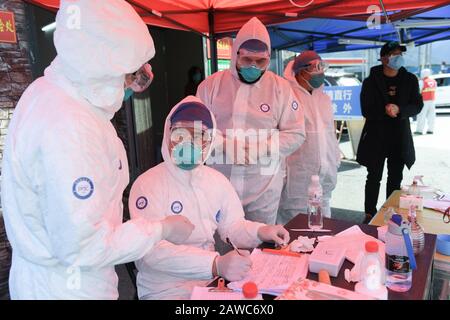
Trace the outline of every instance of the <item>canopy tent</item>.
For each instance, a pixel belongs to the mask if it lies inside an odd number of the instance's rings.
[[[421,45],[436,41],[450,39],[450,5],[424,13],[418,14],[396,23],[380,25],[379,28],[368,28],[365,21],[344,21],[337,19],[322,19],[312,18],[271,27],[269,28],[273,49],[287,49],[298,52],[307,49],[313,49],[319,52],[327,52],[357,50],[378,47],[382,46],[385,41],[398,40],[399,35],[403,44]]]
[[[203,35],[207,34],[214,44],[218,34],[224,34],[237,31],[252,16],[258,17],[265,25],[270,26],[311,18],[328,18],[339,19],[345,22],[361,25],[373,14],[368,8],[374,5],[384,10],[383,14],[379,14],[381,23],[385,23],[387,19],[391,21],[397,21],[448,4],[449,0],[429,0],[420,2],[416,0],[126,0],[133,6],[147,24],[157,26],[192,31]],[[59,0],[26,0],[26,1],[55,11],[59,5]],[[282,47],[296,38],[292,35],[299,32],[292,32],[288,37],[279,32],[280,38],[285,38],[285,42],[275,41],[276,45]],[[212,46],[213,72],[217,69],[216,46]],[[301,47],[301,43],[297,47]]]
[[[390,21],[396,21],[449,3],[449,1],[437,0],[418,1],[414,0],[289,0],[126,0],[134,6],[146,23],[157,26],[195,31],[206,34],[211,32],[211,17],[214,22],[214,33],[222,33],[236,31],[252,16],[256,16],[267,25],[273,25],[308,18],[334,18],[366,21],[371,13],[367,13],[369,5],[384,6],[390,17]],[[59,0],[26,0],[30,2],[51,9],[56,9],[59,5]]]

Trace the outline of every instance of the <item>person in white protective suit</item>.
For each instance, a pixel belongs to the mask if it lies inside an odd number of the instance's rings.
[[[150,221],[157,221],[165,217],[181,215],[186,216],[196,227],[187,241],[178,246],[163,240],[141,259],[135,262],[139,271],[137,277],[138,294],[140,299],[189,299],[193,286],[205,286],[216,275],[231,281],[242,280],[251,267],[251,261],[248,256],[248,251],[240,250],[241,256],[235,250],[221,256],[214,250],[214,236],[216,229],[224,242],[228,238],[237,248],[254,248],[264,241],[273,241],[279,244],[289,243],[289,233],[281,226],[270,226],[260,223],[245,220],[242,205],[236,193],[227,178],[217,171],[203,164],[210,154],[211,146],[214,141],[216,125],[214,117],[199,99],[190,95],[174,107],[167,118],[165,125],[162,152],[164,162],[141,175],[133,185],[130,194],[129,208],[132,217],[144,217]]]
[[[318,175],[323,189],[322,208],[325,217],[331,217],[330,200],[337,181],[337,170],[340,164],[340,154],[334,122],[332,103],[328,95],[323,92],[324,74],[327,66],[315,51],[304,51],[287,65],[284,76],[290,83],[299,102],[303,108],[305,121],[306,139],[300,148],[288,157],[286,164],[287,170],[286,183],[282,194],[278,219],[278,223],[286,223],[298,214],[307,212],[308,188],[311,181],[311,176]]]
[[[207,164],[221,172],[229,179],[240,197],[247,219],[269,224],[275,223],[285,174],[282,164],[285,158],[297,149],[304,140],[303,116],[301,106],[294,96],[288,82],[269,70],[271,45],[269,35],[264,25],[256,18],[252,18],[239,31],[233,45],[232,59],[230,69],[213,74],[200,84],[197,95],[213,113],[217,120],[217,125],[223,136],[218,137],[218,142],[213,154]],[[240,152],[240,145],[245,145],[245,162],[235,155],[233,145],[236,140],[236,155]],[[267,154],[269,158],[265,157],[265,150],[271,150]],[[241,134],[238,130],[242,130],[246,134]],[[262,132],[267,133],[266,137]]]
[[[124,96],[124,89],[129,86],[142,90],[149,85],[148,79],[131,75],[154,57],[154,45],[146,26],[131,6],[123,0],[94,0],[62,1],[56,18],[57,26],[54,37],[57,56],[43,76],[29,86],[19,101],[9,128],[2,170],[2,202],[7,233],[13,249],[12,265],[10,273],[10,291],[12,299],[118,299],[118,279],[113,266],[139,259],[162,239],[180,243],[189,237],[193,227],[185,217],[172,217],[159,221],[136,218],[122,224],[123,215],[122,194],[129,181],[127,155],[110,121],[114,114],[121,106]],[[125,75],[130,80],[125,87]]]

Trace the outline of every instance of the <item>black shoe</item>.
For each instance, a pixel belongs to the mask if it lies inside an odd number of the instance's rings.
[[[365,220],[364,218],[363,224],[369,224],[370,222],[373,218],[374,217],[370,214],[367,214],[366,212],[365,216]]]
[[[414,135],[421,135],[424,133],[420,132],[416,131],[415,133],[414,131]]]
[[[433,131],[428,131],[425,133],[429,134],[433,134]]]

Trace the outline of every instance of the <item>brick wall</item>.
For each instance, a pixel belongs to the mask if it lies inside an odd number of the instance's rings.
[[[14,12],[18,42],[18,44],[0,43],[0,162],[2,158],[4,143],[7,132],[8,125],[16,105],[23,92],[32,81],[31,65],[29,59],[29,41],[27,33],[27,27],[25,13],[25,8],[26,4],[21,0],[0,0],[0,10]]]

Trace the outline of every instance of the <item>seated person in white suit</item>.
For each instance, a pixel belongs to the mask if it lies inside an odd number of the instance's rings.
[[[162,148],[162,154],[165,161],[141,175],[132,186],[129,204],[131,217],[143,217],[152,221],[158,221],[167,216],[182,215],[190,219],[195,227],[190,237],[183,244],[175,245],[167,241],[161,241],[141,259],[136,262],[138,271],[137,281],[139,299],[189,299],[194,286],[204,286],[216,276],[220,276],[230,281],[237,281],[242,279],[250,272],[251,264],[248,251],[240,250],[241,256],[234,250],[222,256],[214,250],[214,235],[217,230],[223,242],[228,240],[239,248],[255,248],[263,242],[274,242],[280,245],[289,242],[289,233],[281,226],[272,226],[245,220],[242,206],[239,198],[228,179],[219,172],[203,164],[211,153],[216,129],[216,123],[213,115],[198,98],[189,96],[174,107],[166,120]]]

